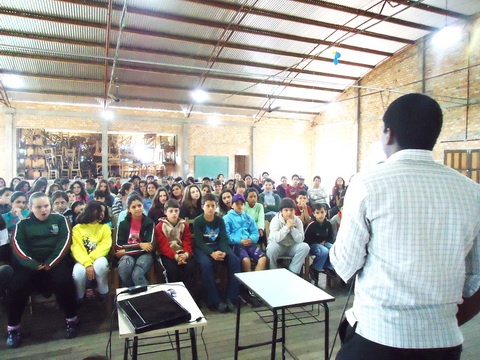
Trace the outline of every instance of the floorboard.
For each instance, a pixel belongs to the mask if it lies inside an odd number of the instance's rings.
[[[5,344],[6,334],[6,326],[0,326],[0,359],[44,359],[75,360],[94,355],[104,355],[109,335],[110,313],[111,309],[92,300],[87,302],[79,311],[81,323],[77,339],[63,340],[64,326],[62,315],[53,303],[40,304],[35,306],[33,315],[25,311],[22,323],[22,330],[25,336],[23,346],[17,349],[8,349]],[[198,354],[200,359],[215,360],[234,359],[235,314],[221,314],[202,308],[209,324],[197,333]],[[287,328],[287,346],[299,359],[310,360],[323,358],[323,324],[311,324]],[[240,344],[269,340],[270,328],[247,306],[243,306]],[[480,317],[477,317],[462,327],[465,338],[462,360],[478,360],[480,352]],[[334,288],[329,288],[325,290],[335,297],[336,301],[329,304],[330,314],[330,347],[332,345],[341,314],[345,305],[348,291],[337,283]],[[270,346],[265,346],[240,352],[240,360],[270,359]],[[123,359],[123,340],[119,339],[115,318],[112,335],[112,359]],[[168,351],[161,354],[161,359],[170,360],[176,359],[176,352]],[[140,356],[140,360],[159,359],[158,353]],[[6,324],[5,310],[2,305],[0,309],[0,323]],[[182,349],[182,358],[191,359],[190,349]],[[277,345],[277,358],[281,358],[281,348]],[[339,347],[338,339],[333,350],[335,355]],[[320,287],[325,288],[325,282],[320,281]]]

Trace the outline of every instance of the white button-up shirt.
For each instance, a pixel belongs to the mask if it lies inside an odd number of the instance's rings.
[[[454,170],[434,162],[432,152],[423,150],[402,150],[392,155],[387,161],[364,173],[357,174],[350,185],[345,199],[341,226],[335,243],[330,252],[330,259],[336,271],[344,280],[349,280],[358,270],[353,308],[346,314],[350,324],[358,320],[356,333],[376,343],[399,348],[436,348],[457,346],[463,342],[463,337],[458,327],[456,318],[457,306],[466,297],[473,295],[480,288],[480,185],[465,177]]]

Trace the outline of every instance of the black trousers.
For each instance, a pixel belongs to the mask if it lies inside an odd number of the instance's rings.
[[[191,290],[192,283],[195,266],[195,257],[188,258],[187,264],[183,265],[178,265],[176,261],[169,258],[161,254],[161,260],[166,272],[168,282],[183,282],[187,288],[187,289]]]
[[[401,360],[460,360],[461,353],[462,349],[461,345],[449,348],[423,349],[406,349],[389,347],[370,341],[359,335],[355,332],[356,326],[352,328],[346,319],[341,324],[339,333],[342,342],[342,346],[336,357],[337,360]]]
[[[13,276],[9,284],[7,296],[8,326],[14,326],[19,325],[21,321],[21,317],[28,301],[29,294],[37,290],[50,290],[55,294],[57,302],[60,308],[64,313],[66,318],[72,318],[76,316],[76,301],[75,288],[72,276],[73,263],[67,256],[55,266],[47,271],[43,270],[37,271],[21,266],[18,262],[12,260],[12,266],[14,270]]]

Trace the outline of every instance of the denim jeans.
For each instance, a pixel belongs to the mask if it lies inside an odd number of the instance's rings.
[[[318,244],[318,243],[310,245],[310,255],[314,255],[315,257],[311,266],[318,271],[324,270],[322,269],[327,268],[333,269],[333,268],[329,260],[329,250],[332,246],[332,244],[328,242],[325,242],[324,245]]]
[[[215,281],[214,266],[215,260],[210,256],[198,249],[195,253],[196,260],[200,267],[201,271],[204,295],[205,293],[208,306],[217,306],[222,299],[221,299],[217,289]],[[234,304],[238,303],[239,289],[239,283],[234,274],[241,272],[240,262],[239,258],[235,255],[231,249],[227,250],[225,260],[228,270],[227,298],[231,300]],[[215,251],[219,249],[216,247],[211,249]]]
[[[136,257],[125,255],[119,260],[118,265],[118,269],[119,275],[122,281],[122,285],[126,287],[142,285],[148,285],[148,282],[145,276],[150,269],[153,263],[153,257],[151,253],[147,253]]]

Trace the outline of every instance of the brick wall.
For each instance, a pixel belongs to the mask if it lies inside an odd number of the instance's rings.
[[[463,39],[447,50],[440,51],[432,46],[430,39],[421,40],[415,45],[407,47],[393,58],[383,63],[363,78],[360,82],[359,99],[356,91],[352,89],[342,94],[337,103],[335,111],[326,110],[314,120],[318,124],[315,140],[317,147],[329,148],[329,154],[336,160],[326,159],[319,161],[317,170],[329,183],[323,185],[329,188],[336,176],[345,176],[354,172],[356,166],[361,170],[370,167],[383,158],[379,141],[382,127],[382,116],[387,106],[404,92],[421,92],[424,86],[425,92],[439,101],[444,113],[444,123],[441,135],[434,150],[435,161],[443,163],[444,151],[455,149],[480,149],[480,37],[478,33],[479,21],[471,27],[472,34],[469,38],[466,28]],[[356,138],[358,132],[358,150],[350,144]],[[377,89],[391,89],[392,91],[382,91]],[[466,100],[469,96],[470,100],[468,107]]]
[[[393,58],[383,63],[367,75],[357,84],[359,88],[351,88],[344,93],[333,106],[326,107],[325,111],[314,119],[313,126],[307,121],[287,121],[279,119],[263,119],[257,123],[246,117],[222,117],[218,126],[209,125],[207,114],[194,114],[186,120],[182,113],[139,110],[122,110],[113,108],[117,118],[109,124],[109,130],[123,132],[144,132],[176,134],[179,140],[176,174],[194,173],[194,155],[229,156],[229,177],[234,173],[234,155],[239,154],[251,156],[251,171],[255,176],[267,170],[276,181],[283,175],[289,177],[294,173],[303,173],[309,185],[314,175],[321,175],[323,186],[330,190],[336,177],[341,176],[347,180],[355,172],[372,166],[384,157],[379,142],[382,125],[382,116],[387,106],[403,93],[423,90],[438,99],[444,111],[444,126],[438,143],[434,150],[435,160],[443,162],[443,150],[480,148],[480,37],[474,29],[480,26],[479,21],[471,27],[470,44],[466,31],[463,39],[447,51],[440,51],[432,47],[429,39],[419,41],[417,45],[407,47]],[[101,132],[100,108],[96,107],[14,103],[18,113],[14,116],[14,126]],[[0,162],[0,175],[10,179],[5,162]],[[11,138],[0,142],[0,152],[4,153]],[[4,129],[5,114],[0,113],[0,128]],[[470,105],[466,106],[466,97],[470,96]],[[392,89],[383,91],[377,89]]]

